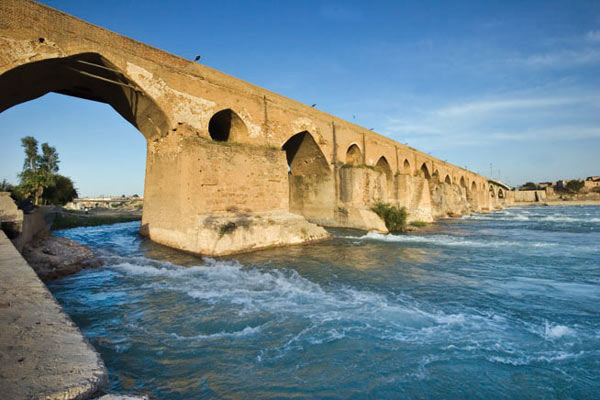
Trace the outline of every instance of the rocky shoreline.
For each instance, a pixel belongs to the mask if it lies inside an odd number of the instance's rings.
[[[35,236],[31,242],[26,244],[23,249],[22,254],[28,263],[42,280],[54,279],[75,273],[85,268],[91,268],[101,266],[103,262],[86,246],[69,239],[55,236],[48,232],[42,232]]]

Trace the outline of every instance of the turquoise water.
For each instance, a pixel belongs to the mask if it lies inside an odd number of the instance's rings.
[[[403,398],[422,399],[515,398],[562,398],[587,399],[600,398],[600,207],[540,207],[511,209],[490,214],[440,221],[432,232],[394,236],[335,229],[335,240],[319,244],[281,248],[217,260],[192,256],[146,241],[137,235],[139,223],[73,229],[59,233],[95,248],[105,260],[105,266],[51,282],[50,289],[102,356],[110,372],[110,391],[143,394],[162,399],[234,398]]]

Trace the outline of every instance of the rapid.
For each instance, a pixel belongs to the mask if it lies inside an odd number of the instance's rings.
[[[439,221],[433,228],[422,233],[390,235],[333,229],[334,240],[317,244],[280,248],[216,259],[197,257],[158,245],[137,235],[139,222],[61,231],[55,233],[90,246],[104,261],[104,267],[86,270],[49,283],[50,290],[101,355],[110,371],[110,392],[148,395],[159,399],[266,398],[298,397],[302,398],[453,399],[488,398],[597,398],[600,394],[600,206],[581,207],[526,207]]]

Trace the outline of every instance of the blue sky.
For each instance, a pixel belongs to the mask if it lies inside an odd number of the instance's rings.
[[[180,1],[176,2],[119,0],[91,1],[47,0],[46,4],[109,29],[186,58],[202,55],[201,63],[286,96],[374,130],[447,161],[489,176],[492,163],[494,176],[514,185],[535,181],[576,178],[600,174],[600,1],[544,1],[404,2],[250,1]],[[61,158],[61,173],[73,177],[82,195],[143,193],[145,146],[143,137],[107,105],[51,94],[0,113],[0,145],[6,155],[0,158],[0,178],[15,182],[23,161],[20,138],[29,134],[58,148]]]

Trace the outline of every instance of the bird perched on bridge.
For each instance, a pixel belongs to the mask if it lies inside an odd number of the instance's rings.
[[[315,103],[316,104],[312,104],[313,109],[315,107],[316,107],[317,104]]]
[[[196,62],[200,60],[201,56],[199,55],[197,55],[194,60],[195,62],[196,60]]]

